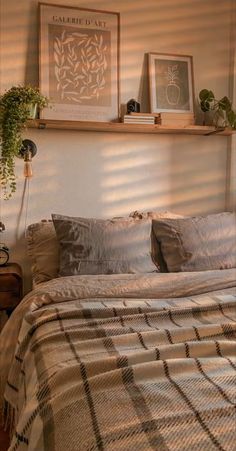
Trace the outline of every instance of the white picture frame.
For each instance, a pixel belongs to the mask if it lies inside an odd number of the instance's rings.
[[[164,54],[160,53],[148,53],[148,69],[149,85],[150,107],[152,113],[168,112],[175,113],[194,113],[194,89],[192,56]]]

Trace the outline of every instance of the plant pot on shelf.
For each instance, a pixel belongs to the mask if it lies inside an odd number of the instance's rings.
[[[207,125],[205,126],[210,126],[214,125],[214,115],[213,111],[205,111],[207,112],[203,112],[203,118],[202,122],[204,126]]]
[[[213,119],[213,125],[217,128],[225,128],[227,125],[227,120],[226,113],[225,111],[221,111],[220,114],[217,110],[216,112]]]
[[[31,119],[36,119],[38,116],[38,105],[37,103],[35,104],[30,104],[29,107],[29,113],[28,118]]]
[[[204,116],[204,125],[208,125],[206,123],[207,119],[206,117],[208,113],[213,113],[213,120],[212,124],[217,128],[223,128],[229,127],[236,130],[236,112],[232,108],[232,103],[227,96],[225,96],[218,100],[215,98],[214,93],[210,90],[206,89],[202,89],[199,94],[200,107],[203,112]]]

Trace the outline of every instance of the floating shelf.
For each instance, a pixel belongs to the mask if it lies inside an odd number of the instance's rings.
[[[195,125],[182,127],[176,126],[166,126],[155,124],[130,124],[118,122],[96,122],[74,121],[37,119],[35,120],[29,120],[27,124],[28,128],[70,130],[104,132],[127,133],[165,134],[171,134],[204,135],[204,136],[217,134],[223,136],[229,136],[236,132],[229,128],[223,129],[217,129],[213,126],[205,126]]]

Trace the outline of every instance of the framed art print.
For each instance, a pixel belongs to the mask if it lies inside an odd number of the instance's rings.
[[[96,121],[117,121],[119,117],[119,13],[58,5],[39,3],[40,17],[40,92],[50,98],[49,107],[42,109],[41,118],[50,119]]]
[[[192,56],[171,55],[167,54],[149,53],[148,56],[149,84],[151,112],[160,112],[193,113],[193,94],[194,90],[193,85],[193,71]]]

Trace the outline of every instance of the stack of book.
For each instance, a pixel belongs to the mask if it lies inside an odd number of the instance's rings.
[[[166,126],[178,126],[182,127],[192,125],[194,125],[195,121],[194,114],[192,113],[177,113],[165,112],[161,112],[160,115],[160,124]]]
[[[157,124],[165,126],[177,126],[181,127],[193,125],[195,124],[195,119],[193,113],[175,113],[171,112],[151,113],[132,113],[123,115],[123,123],[140,124]]]
[[[123,121],[124,123],[137,124],[155,124],[155,116],[154,114],[146,113],[131,113],[123,116]]]

